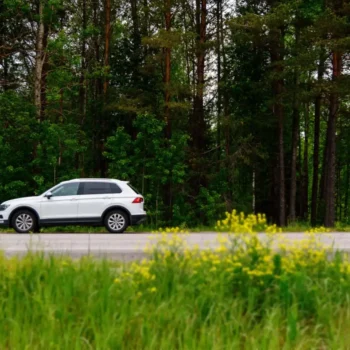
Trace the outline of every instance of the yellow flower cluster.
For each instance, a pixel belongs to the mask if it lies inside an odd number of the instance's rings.
[[[142,287],[142,293],[156,293],[158,284],[163,282],[158,278],[161,270],[165,275],[172,274],[168,271],[181,271],[198,280],[198,287],[205,287],[206,283],[216,281],[234,281],[241,283],[249,281],[258,286],[263,286],[283,277],[296,275],[302,271],[308,271],[315,274],[323,273],[325,266],[332,267],[328,259],[329,248],[322,243],[319,236],[312,233],[305,233],[304,239],[296,241],[289,240],[282,234],[277,234],[274,229],[270,229],[275,235],[260,235],[253,230],[255,223],[266,225],[265,217],[261,215],[244,217],[243,215],[239,215],[238,225],[249,227],[248,233],[233,232],[227,235],[219,234],[217,240],[217,246],[213,249],[200,249],[196,247],[189,247],[183,234],[170,234],[163,232],[148,250],[151,254],[150,259],[142,261],[142,263],[133,263],[130,268],[117,279],[115,283],[121,283],[120,278],[131,280],[134,286]],[[344,258],[337,266],[338,271],[342,276],[342,280],[350,276],[350,262]],[[230,225],[229,220],[236,222],[237,215],[233,213],[225,225]],[[241,225],[239,221],[246,222]]]
[[[310,229],[304,232],[309,233],[325,233],[330,232],[330,229],[323,227],[325,226],[321,226],[319,227],[315,227]]]
[[[152,233],[157,234],[171,233],[176,234],[186,234],[190,232],[186,229],[182,229],[178,227],[167,227],[165,228],[160,228],[157,230],[156,231],[152,231]]]
[[[228,234],[218,233],[216,248],[210,249],[200,249],[196,246],[189,246],[186,237],[186,233],[176,228],[165,229],[153,236],[153,241],[148,247],[147,251],[151,254],[149,259],[144,261],[140,264],[134,263],[129,270],[130,278],[134,280],[136,285],[144,285],[143,292],[152,291],[154,293],[158,290],[156,286],[162,282],[158,280],[159,271],[184,271],[186,275],[198,280],[198,286],[205,288],[205,283],[216,281],[234,281],[241,283],[248,281],[258,286],[263,286],[274,280],[296,275],[303,271],[307,271],[312,274],[322,274],[325,268],[336,268],[341,277],[340,282],[350,277],[350,263],[348,259],[343,259],[336,264],[329,261],[328,256],[331,249],[321,242],[319,234],[315,236],[315,232],[325,232],[326,228],[319,228],[306,232],[302,240],[287,239],[276,225],[268,225],[265,215],[261,214],[246,216],[242,213],[238,214],[234,211],[226,214],[226,218],[217,222],[217,230]],[[258,234],[262,231],[266,234]],[[165,275],[171,272],[164,272]]]
[[[232,213],[226,212],[225,215],[225,219],[217,221],[215,229],[220,232],[243,233],[263,232],[270,233],[274,233],[281,232],[281,229],[274,225],[268,225],[267,220],[265,214],[250,214],[246,216],[243,212],[238,214],[236,210],[233,210]]]

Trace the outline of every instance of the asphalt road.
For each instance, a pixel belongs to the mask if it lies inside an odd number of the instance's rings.
[[[149,242],[153,242],[157,239],[154,234],[146,233],[114,234],[66,234],[0,234],[0,251],[3,251],[6,256],[23,256],[29,251],[43,252],[45,254],[68,255],[74,258],[78,258],[82,256],[91,255],[99,258],[104,257],[119,260],[129,261],[143,258],[147,256],[144,250]],[[190,246],[198,245],[200,249],[212,249],[218,246],[217,234],[213,232],[204,232],[202,233],[192,233],[186,236],[185,238]],[[320,239],[328,245],[334,244],[335,248],[345,252],[350,252],[350,233],[335,233],[322,234]],[[303,233],[285,233],[286,239],[296,241],[303,239]],[[265,236],[261,234],[263,240]],[[153,235],[153,239],[149,238]]]

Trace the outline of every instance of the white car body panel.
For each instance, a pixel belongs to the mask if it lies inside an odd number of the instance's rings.
[[[0,225],[10,226],[11,214],[20,209],[30,209],[37,215],[40,225],[66,223],[71,223],[76,224],[83,223],[103,223],[103,214],[107,212],[110,208],[123,210],[128,214],[129,218],[130,224],[141,222],[145,219],[146,215],[144,208],[144,203],[133,203],[133,200],[138,197],[144,198],[128,186],[128,182],[111,179],[76,179],[60,183],[41,195],[34,197],[27,197],[10,200],[1,204],[0,209]],[[81,194],[81,190],[86,182],[110,183],[115,184],[121,189],[121,193],[89,194]],[[67,195],[53,196],[49,198],[46,195],[56,190],[57,194],[57,188],[68,183],[72,187],[71,183],[79,182],[79,191],[77,195]]]

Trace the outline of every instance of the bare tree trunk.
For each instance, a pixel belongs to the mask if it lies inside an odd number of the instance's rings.
[[[289,218],[290,222],[295,221],[296,217],[296,202],[297,180],[297,174],[296,170],[297,164],[297,154],[299,139],[299,118],[300,120],[299,111],[299,104],[297,95],[295,90],[294,96],[293,109],[293,114],[292,137],[292,151],[291,174],[290,194],[289,213]],[[297,76],[298,72],[294,72],[294,88],[297,89],[298,80]]]
[[[189,130],[191,138],[190,143],[190,157],[189,162],[191,172],[190,179],[190,184],[191,192],[190,197],[193,206],[196,206],[196,199],[200,192],[201,187],[206,187],[207,181],[207,176],[206,163],[203,154],[206,149],[206,140],[207,134],[204,110],[204,81],[206,49],[205,45],[207,40],[206,35],[207,21],[207,4],[206,0],[196,0],[195,19],[196,36],[195,45],[196,52],[195,67],[195,90],[193,102],[193,111],[190,117]],[[203,219],[203,213],[200,211],[200,218]]]
[[[273,113],[277,120],[278,125],[277,130],[278,128],[278,223],[281,227],[286,225],[286,214],[285,191],[285,174],[284,151],[284,115],[282,100],[282,95],[284,83],[282,76],[283,72],[283,66],[281,62],[283,61],[284,41],[284,36],[283,29],[275,29],[271,31],[273,36],[271,44],[271,62],[274,70],[277,76],[272,83],[272,86],[274,97]]]
[[[79,94],[80,120],[80,124],[83,125],[85,121],[86,113],[86,84],[85,80],[86,60],[86,33],[85,33],[87,26],[87,17],[86,10],[87,12],[86,4],[86,0],[82,0],[82,34],[81,57],[81,66]]]
[[[302,170],[301,193],[301,216],[303,220],[306,220],[308,216],[308,189],[309,177],[308,164],[309,132],[309,106],[307,103],[305,113],[305,139],[304,148],[303,163]]]
[[[45,118],[45,113],[47,106],[47,76],[49,69],[48,65],[49,65],[47,53],[45,51],[47,47],[48,39],[48,27],[45,23],[44,27],[43,46],[44,52],[42,65],[41,78],[41,82],[40,86],[41,90],[41,97],[40,95],[41,102],[40,119],[42,122]]]
[[[140,58],[141,54],[141,41],[140,26],[140,22],[138,12],[137,0],[131,0],[131,15],[133,26],[132,41],[133,45],[132,64],[134,68],[133,73],[133,83],[134,83],[136,87],[139,83],[140,79],[139,68],[141,60]]]
[[[334,227],[335,223],[335,200],[336,154],[336,124],[339,106],[339,100],[337,92],[332,91],[330,97],[330,104],[328,124],[327,128],[328,142],[326,154],[325,171],[325,212],[324,225],[327,227]],[[333,67],[332,78],[335,84],[341,74],[342,57],[340,53],[335,50],[332,54],[332,63]]]
[[[311,214],[311,223],[314,227],[317,222],[317,217],[318,195],[318,186],[319,158],[320,136],[320,125],[321,107],[322,97],[320,92],[315,99],[315,110],[314,133],[314,140],[313,163],[313,174],[312,191]],[[324,70],[324,63],[325,65],[323,51],[320,56],[320,59],[318,67],[318,84],[323,80]]]
[[[111,0],[105,0],[104,12],[105,14],[105,21],[104,44],[104,55],[103,59],[104,65],[104,71],[103,94],[103,105],[104,107],[102,112],[100,112],[101,119],[100,124],[101,135],[99,141],[99,155],[100,161],[99,161],[101,177],[105,177],[107,172],[107,165],[106,160],[103,155],[105,148],[105,140],[107,133],[107,117],[106,106],[108,102],[108,94],[109,76],[109,65],[110,49],[111,27]]]
[[[165,108],[164,112],[165,116],[166,128],[166,135],[167,139],[171,139],[171,126],[170,109],[169,105],[171,96],[170,95],[170,91],[171,69],[171,48],[168,43],[165,49],[165,72],[164,79],[165,91],[164,96]],[[171,28],[171,21],[172,17],[171,10],[171,0],[165,0],[165,9],[166,7],[165,16],[165,27],[167,34],[170,34]]]
[[[198,23],[198,29],[199,41],[197,49],[197,94],[195,100],[194,111],[198,124],[199,129],[196,137],[197,141],[197,146],[199,150],[204,150],[204,134],[205,130],[204,111],[204,80],[205,58],[205,50],[204,46],[206,41],[206,16],[207,12],[206,5],[206,0],[197,0],[198,6],[198,10],[200,14],[200,19]]]
[[[349,162],[350,157],[349,157],[347,162],[346,183],[345,181],[346,186],[345,193],[344,214],[344,218],[349,221],[349,216],[348,218],[349,212],[348,213],[349,203],[349,198],[350,180],[350,160]],[[349,148],[348,149],[349,151]]]
[[[165,133],[166,142],[169,148],[171,144],[172,130],[172,124],[170,112],[170,103],[171,95],[170,91],[171,75],[171,48],[168,42],[167,45],[164,49],[165,59],[164,89],[164,114],[166,126]],[[172,169],[170,169],[169,179],[166,182],[163,189],[163,195],[165,207],[165,217],[169,223],[172,219]],[[172,14],[171,11],[171,0],[165,0],[165,10],[164,14],[165,20],[165,29],[167,34],[170,35],[171,29]]]
[[[109,75],[109,64],[110,50],[111,28],[111,21],[110,17],[111,13],[111,0],[105,0],[105,41],[104,60],[105,76],[103,88],[104,97],[106,100],[108,86],[109,82],[108,73]]]
[[[279,226],[286,226],[285,200],[285,176],[284,153],[284,130],[283,111],[283,106],[279,103],[275,105],[276,109],[275,111],[278,118],[278,156],[279,178]],[[277,84],[276,91],[279,96],[282,90],[282,86],[280,82]]]
[[[341,160],[338,160],[336,166],[336,211],[335,209],[336,215],[335,213],[336,219],[337,217],[340,222],[342,219],[342,209],[341,202],[342,198],[341,187],[341,171],[342,165],[340,161]]]
[[[42,0],[39,0],[39,17],[36,38],[36,46],[35,69],[34,92],[34,101],[36,109],[37,120],[41,123],[43,115],[42,104],[42,74],[45,57],[44,36],[45,38],[45,28],[43,16],[43,11],[44,5]]]
[[[217,91],[218,95],[217,100],[217,141],[216,141],[218,149],[217,152],[217,159],[219,162],[220,158],[221,150],[220,146],[221,142],[221,125],[222,103],[222,98],[221,75],[221,37],[220,33],[221,27],[222,3],[222,0],[217,0],[216,19],[216,37],[217,45],[216,49],[217,59]]]
[[[93,126],[93,130],[96,130],[96,132],[93,136],[93,147],[94,169],[95,174],[101,174],[101,162],[102,156],[101,151],[101,140],[103,137],[101,130],[102,119],[101,102],[101,98],[103,94],[103,82],[100,77],[96,77],[94,81],[94,105]],[[93,40],[94,46],[95,62],[96,66],[101,64],[100,49],[101,45],[100,40],[100,36],[98,32],[95,32]],[[95,28],[99,28],[101,25],[99,18],[100,10],[100,4],[99,0],[92,2],[93,6],[93,24]]]
[[[299,82],[298,75],[299,73],[297,68],[294,68],[294,75],[293,82],[294,86],[293,101],[293,114],[292,137],[292,151],[291,174],[290,192],[289,215],[289,219],[292,223],[296,218],[296,203],[297,181],[297,173],[296,169],[297,165],[297,152],[299,137],[299,121],[300,117],[299,104],[299,98],[297,95],[298,86]],[[300,30],[297,22],[295,26],[295,46],[298,47],[299,43]]]
[[[196,91],[193,104],[193,115],[191,119],[191,131],[192,143],[194,154],[195,171],[197,174],[194,185],[199,191],[199,186],[204,184],[205,181],[203,171],[198,168],[201,154],[205,149],[205,141],[206,125],[204,115],[204,82],[205,60],[205,56],[206,52],[205,48],[206,38],[206,14],[207,16],[206,0],[196,0],[196,22],[197,32],[196,55],[196,70],[197,76],[196,87]],[[199,172],[201,173],[199,178],[197,177]]]

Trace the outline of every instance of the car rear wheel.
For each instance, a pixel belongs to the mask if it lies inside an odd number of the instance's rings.
[[[126,229],[128,226],[128,218],[126,214],[122,211],[117,210],[113,210],[108,213],[105,217],[105,219],[104,223],[107,230],[111,233],[123,233]]]
[[[37,220],[35,216],[31,211],[25,210],[21,210],[17,212],[13,215],[12,222],[12,226],[18,234],[19,233],[26,233],[33,232],[37,231]]]

